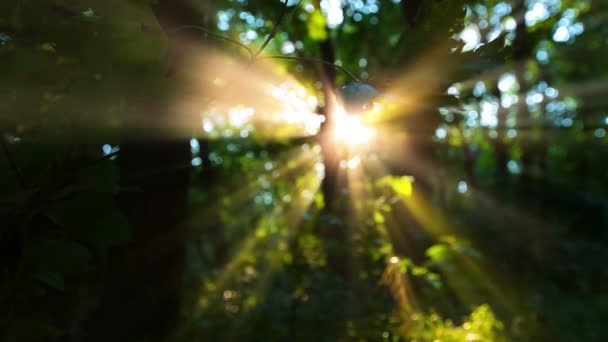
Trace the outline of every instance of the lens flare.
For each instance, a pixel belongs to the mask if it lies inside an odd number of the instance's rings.
[[[336,111],[333,132],[333,137],[335,141],[350,146],[359,146],[369,141],[374,135],[374,130],[364,124],[359,116],[350,115],[344,111],[345,110],[341,108]]]

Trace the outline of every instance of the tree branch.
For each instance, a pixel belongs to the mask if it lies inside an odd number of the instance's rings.
[[[184,25],[176,28],[167,32],[171,33],[175,33],[186,30],[197,30],[205,33],[218,39],[230,42],[239,46],[244,49],[248,52],[252,59],[255,58],[254,52],[247,46],[235,40],[228,37],[223,36],[206,29],[200,26],[190,25]]]
[[[257,58],[270,42],[276,35],[281,24],[287,12],[288,4],[289,0],[285,0],[284,5],[281,12],[275,21],[273,28],[271,32],[258,50],[253,56],[254,59]],[[298,8],[302,1],[300,0],[294,7],[294,11]]]
[[[305,57],[285,56],[263,56],[258,59],[274,59],[293,60],[312,63],[318,63],[322,64],[327,65],[343,72],[347,75],[353,80],[360,83],[360,79],[343,67],[329,62],[318,59]]]
[[[95,165],[104,161],[109,160],[114,157],[120,154],[120,150],[116,150],[103,156],[93,160],[86,165],[83,166],[86,167],[94,165]]]
[[[329,62],[318,59],[305,57],[285,56],[259,56],[267,46],[272,39],[276,36],[281,23],[287,12],[287,4],[289,0],[285,0],[283,9],[277,19],[270,34],[268,36],[260,48],[254,54],[253,50],[244,44],[228,37],[223,36],[206,29],[200,26],[192,25],[183,25],[167,32],[172,33],[187,30],[197,30],[205,33],[218,39],[230,42],[239,46],[247,51],[251,58],[251,63],[254,63],[258,59],[271,59],[294,60],[311,63],[317,63],[329,66],[341,71],[347,75],[353,80],[360,83],[360,79],[343,67]],[[301,4],[302,0],[301,0],[293,7],[296,8]]]

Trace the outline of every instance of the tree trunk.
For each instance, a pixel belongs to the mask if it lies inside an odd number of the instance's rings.
[[[328,268],[345,279],[347,274],[347,263],[346,226],[340,216],[336,201],[338,200],[341,184],[339,184],[340,160],[336,147],[331,136],[335,120],[333,116],[337,106],[335,95],[335,69],[329,66],[323,66],[321,75],[323,86],[325,102],[322,112],[326,119],[322,126],[319,136],[319,142],[321,147],[324,166],[324,176],[321,187],[325,205],[321,213],[321,233],[327,245],[327,258]],[[330,40],[325,40],[320,46],[322,60],[333,64],[335,60],[335,51]]]
[[[187,211],[187,200],[191,155],[187,135],[181,134],[175,139],[175,133],[161,125],[136,135],[128,129],[124,130],[119,159],[121,182],[129,191],[124,190],[118,197],[119,204],[128,218],[132,232],[131,242],[110,255],[108,270],[99,309],[93,316],[86,340],[113,341],[131,341],[162,340],[171,334],[177,323],[181,285],[184,270],[185,234]],[[152,9],[160,25],[165,32],[174,27],[182,25],[198,25],[202,22],[201,15],[183,1],[158,1]],[[168,94],[162,94],[160,99],[153,96],[145,96],[137,110],[145,113],[156,122],[169,122],[170,102]],[[167,33],[172,52],[172,69],[180,67],[187,44],[192,44],[192,33],[185,32],[178,35]],[[203,149],[207,144],[202,143],[201,154],[209,153]],[[167,82],[172,76],[168,72]]]

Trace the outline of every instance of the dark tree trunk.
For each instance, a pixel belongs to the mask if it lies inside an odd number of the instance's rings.
[[[322,112],[326,119],[321,128],[320,141],[325,169],[325,176],[322,182],[322,190],[325,202],[325,208],[331,211],[334,205],[337,188],[337,183],[339,167],[339,159],[336,153],[335,146],[332,146],[331,131],[334,124],[334,120],[333,113],[336,108],[335,96],[334,92],[335,86],[335,69],[324,65],[321,74],[322,79],[325,103]],[[335,58],[334,50],[329,39],[321,44],[321,56],[323,61],[333,63]]]
[[[121,182],[129,191],[122,191],[118,197],[119,204],[128,218],[132,232],[130,243],[111,254],[99,310],[94,314],[85,340],[114,341],[155,341],[162,340],[171,334],[177,323],[181,285],[183,274],[188,191],[191,155],[187,135],[182,134],[176,139],[174,132],[160,124],[153,129],[135,134],[126,128],[123,134],[119,159]],[[161,27],[165,32],[174,27],[182,25],[198,25],[202,22],[201,15],[183,1],[158,1],[152,9]],[[155,122],[169,122],[170,100],[169,94],[162,94],[161,98],[143,96],[148,103],[136,105],[138,111],[143,111]],[[167,35],[172,52],[171,69],[179,68],[185,53],[185,47],[193,37],[190,32]],[[206,154],[205,145],[201,143],[201,154]],[[171,81],[171,72],[167,72],[167,82]]]
[[[329,66],[324,66],[321,73],[325,102],[321,113],[326,116],[326,121],[322,125],[319,137],[319,143],[321,147],[325,174],[321,186],[325,204],[321,214],[321,233],[327,244],[327,261],[329,269],[345,279],[347,274],[347,266],[346,225],[340,218],[340,213],[337,205],[340,189],[339,167],[340,159],[335,145],[331,136],[335,120],[333,116],[337,106],[335,95],[335,69]],[[320,44],[321,60],[334,64],[335,59],[334,47],[329,39]]]

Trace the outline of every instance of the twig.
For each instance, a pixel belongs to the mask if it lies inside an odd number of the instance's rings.
[[[287,5],[289,0],[285,0],[283,8],[274,25],[272,30],[260,48],[255,53],[248,46],[233,39],[218,34],[199,26],[189,25],[180,26],[168,32],[170,33],[174,33],[185,30],[197,30],[205,33],[219,39],[233,43],[246,50],[249,54],[251,58],[251,65],[258,59],[271,59],[294,60],[312,63],[318,63],[330,66],[343,72],[356,82],[360,82],[360,79],[343,67],[329,62],[317,59],[304,57],[284,56],[260,56],[260,55],[270,42],[276,35],[282,21],[286,15],[288,6]],[[300,0],[293,8],[297,8],[303,0]]]
[[[273,28],[271,32],[258,50],[253,56],[253,59],[257,58],[270,42],[276,35],[281,24],[287,12],[288,4],[289,0],[285,0],[284,5],[281,12],[275,21]],[[301,0],[294,6],[294,10],[298,8],[302,1]]]
[[[115,150],[117,151],[114,151],[92,161],[87,165],[85,166],[90,166],[110,159],[115,156],[117,156],[120,152],[120,150]]]
[[[15,161],[5,140],[4,137],[0,137],[0,144],[2,145],[2,149],[4,154],[18,181],[21,188],[26,189],[28,188],[27,184],[18,166]]]
[[[218,39],[230,42],[239,46],[247,51],[253,60],[255,55],[253,51],[247,46],[233,39],[218,34],[199,26],[191,25],[180,26],[167,32],[174,33],[186,30],[197,30],[205,33]]]
[[[361,80],[343,67],[329,62],[318,59],[305,57],[285,56],[263,56],[258,59],[274,59],[293,60],[305,62],[318,63],[330,66],[334,68],[343,72],[356,82],[361,82]]]

